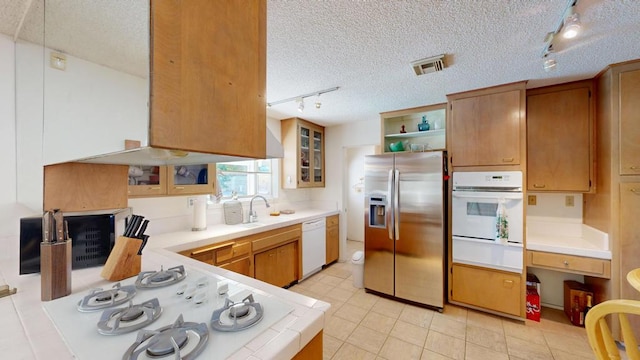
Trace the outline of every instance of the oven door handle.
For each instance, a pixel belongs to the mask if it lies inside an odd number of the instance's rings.
[[[523,199],[523,195],[521,192],[515,193],[492,193],[489,195],[481,195],[475,194],[471,192],[465,192],[453,191],[452,196],[456,198],[462,198],[485,199],[494,199],[519,200]]]

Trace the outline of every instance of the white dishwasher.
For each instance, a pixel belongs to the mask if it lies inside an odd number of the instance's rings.
[[[326,218],[319,218],[302,223],[302,279],[303,279],[322,269],[322,266],[325,265],[326,255]]]

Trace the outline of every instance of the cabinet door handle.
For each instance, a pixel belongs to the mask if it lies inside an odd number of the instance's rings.
[[[629,190],[631,191],[631,192],[637,195],[640,195],[640,190],[635,188],[633,188]]]
[[[158,190],[161,188],[158,186],[152,186],[154,187],[149,187],[149,190]]]
[[[533,187],[536,188],[544,188],[547,186],[544,184],[533,184]]]
[[[183,186],[174,186],[174,189],[177,190],[183,190],[186,188]]]
[[[509,288],[513,286],[513,280],[503,280],[503,284],[505,287],[509,287]]]
[[[629,168],[630,170],[634,170],[635,171],[640,170],[640,166],[630,166]]]
[[[269,254],[269,257],[271,257],[275,256],[275,254]]]
[[[563,263],[565,266],[569,266],[569,262],[565,260],[564,259]]]
[[[502,162],[513,162],[514,160],[514,158],[512,157],[510,158],[504,158],[503,157]]]

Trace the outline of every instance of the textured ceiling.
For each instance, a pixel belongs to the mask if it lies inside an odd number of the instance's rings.
[[[307,98],[305,112],[300,114],[294,101],[268,108],[268,115],[277,118],[297,116],[326,125],[363,120],[377,122],[381,112],[445,102],[446,94],[529,79],[529,88],[592,77],[609,64],[640,58],[640,1],[610,1],[580,0],[577,5],[584,31],[574,40],[556,42],[554,57],[558,62],[557,70],[550,72],[543,71],[541,55],[545,34],[556,29],[568,0],[401,1],[309,0],[268,0],[267,101],[272,102],[340,85],[340,90],[320,96],[323,107],[314,109],[315,97]],[[147,63],[145,54],[147,21],[146,0],[127,1],[47,0],[47,21],[46,42],[48,46],[105,65],[136,74],[145,74]],[[13,36],[28,3],[33,2],[32,10],[42,10],[42,0],[0,0],[0,32]],[[410,66],[412,61],[445,53],[446,68],[442,71],[417,77]],[[35,43],[42,30],[36,15],[28,14],[19,36]],[[107,11],[93,7],[95,3],[115,5],[112,11]]]

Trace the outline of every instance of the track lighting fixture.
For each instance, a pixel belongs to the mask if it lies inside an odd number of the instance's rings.
[[[554,52],[554,42],[557,38],[557,36],[560,32],[564,38],[569,39],[575,38],[578,34],[581,28],[579,15],[576,11],[576,7],[578,0],[569,0],[562,17],[555,30],[546,34],[544,42],[544,47],[541,56],[544,60],[543,67],[545,71],[549,71],[554,70],[557,66],[557,61],[547,57]]]
[[[326,93],[335,91],[339,89],[339,87],[334,87],[332,88],[326,89],[305,94],[285,99],[272,102],[269,102],[266,104],[267,108],[280,104],[288,102],[295,101],[298,103],[298,111],[303,112],[304,110],[304,98],[312,97],[313,96],[318,96],[314,104],[316,109],[320,109],[322,105],[320,101],[320,95]]]

